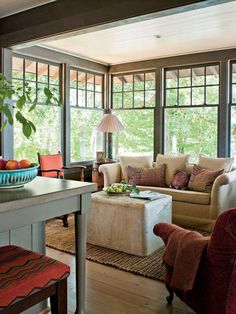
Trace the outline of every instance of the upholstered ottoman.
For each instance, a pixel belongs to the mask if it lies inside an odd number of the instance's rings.
[[[152,253],[163,245],[162,240],[153,234],[153,228],[156,223],[161,222],[172,222],[172,197],[164,194],[162,198],[153,201],[131,198],[129,196],[119,195],[108,195],[106,192],[102,191],[93,194],[91,210],[88,216],[88,226],[87,241],[90,243],[109,248],[125,252],[136,255],[145,256]]]

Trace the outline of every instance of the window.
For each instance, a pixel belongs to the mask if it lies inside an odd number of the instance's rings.
[[[212,65],[207,65],[181,68],[177,69],[165,69],[165,73],[164,113],[165,120],[164,125],[164,136],[165,153],[170,154],[190,154],[193,162],[199,153],[206,154],[210,156],[217,156],[217,126],[218,116],[219,94],[219,64]]]
[[[124,127],[124,131],[120,133],[113,133],[113,156],[117,158],[122,154],[135,153],[146,153],[153,154],[154,130],[154,112],[156,92],[155,76],[155,72],[148,71],[148,72],[133,73],[129,74],[113,75],[112,78],[112,107],[113,111],[123,123]]]
[[[71,162],[76,162],[80,161],[91,160],[95,158],[97,150],[103,150],[103,134],[99,132],[96,132],[96,128],[103,115],[103,75],[84,71],[79,69],[71,68],[70,73],[70,107],[71,129]]]
[[[139,73],[123,75],[114,75],[113,77],[112,84],[113,88],[112,107],[114,109],[119,109],[142,108],[151,108],[155,107],[155,72],[149,72],[145,73]]]
[[[30,112],[26,109],[24,114],[35,124],[37,130],[35,134],[32,135],[30,139],[27,139],[22,135],[21,126],[16,120],[14,124],[14,158],[19,159],[28,159],[33,162],[37,162],[37,151],[43,154],[48,153],[57,153],[61,148],[61,108],[57,105],[45,105],[45,95],[43,91],[45,87],[49,87],[56,97],[59,98],[60,92],[60,67],[58,64],[48,63],[41,61],[18,56],[12,58],[12,83],[16,86],[23,86],[23,83],[27,83],[31,88],[32,98],[38,97],[38,105],[34,110]]]
[[[231,107],[231,156],[232,156],[236,157],[236,61],[232,62],[231,63],[231,91],[230,95],[231,95],[230,99]]]

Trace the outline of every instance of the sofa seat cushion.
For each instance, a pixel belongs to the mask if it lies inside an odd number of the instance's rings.
[[[173,201],[177,201],[189,203],[201,204],[206,205],[210,204],[210,193],[192,191],[188,190],[177,190],[172,188],[168,188],[147,186],[137,186],[142,190],[148,190],[155,191],[160,193],[167,194],[172,196]]]

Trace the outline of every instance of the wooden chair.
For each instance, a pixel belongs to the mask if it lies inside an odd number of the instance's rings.
[[[52,314],[67,314],[67,278],[70,274],[70,270],[69,266],[41,254],[26,250],[20,247],[11,245],[0,248],[0,314],[18,314],[50,297],[51,311]]]
[[[73,171],[77,171],[80,175],[80,181],[84,181],[84,169],[86,169],[86,166],[81,165],[71,166],[63,166],[62,155],[59,151],[58,154],[46,155],[42,155],[38,152],[38,160],[40,167],[38,170],[38,174],[41,176],[56,178],[65,178],[66,174]],[[68,227],[68,215],[66,214],[61,217],[57,217],[63,220],[63,223],[64,227]]]

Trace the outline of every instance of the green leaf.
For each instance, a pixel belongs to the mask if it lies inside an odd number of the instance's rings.
[[[32,121],[28,120],[23,114],[27,108],[29,113],[34,110],[38,103],[37,95],[39,90],[38,86],[35,88],[30,86],[29,82],[23,82],[23,84],[19,81],[12,82],[7,80],[3,73],[0,72],[0,113],[3,113],[6,117],[6,119],[2,125],[1,130],[8,124],[12,125],[14,123],[13,114],[11,109],[15,109],[14,110],[15,117],[18,122],[22,124],[22,130],[24,135],[29,138],[32,132],[36,132],[36,128]],[[56,89],[54,89],[50,86],[43,89],[45,95],[45,99],[44,103],[47,105],[51,104],[56,105],[54,104],[60,105],[62,104],[59,97],[56,97],[58,93]]]
[[[34,103],[33,106],[32,104],[28,111],[29,112],[33,111],[35,108],[37,104],[38,103]]]
[[[5,128],[7,124],[7,120],[5,120],[0,129],[1,133],[2,132],[4,128]]]
[[[25,93],[26,99],[28,102],[32,102],[30,94],[26,93],[28,94]]]
[[[22,110],[25,105],[26,101],[26,99],[25,95],[21,95],[23,96],[19,96],[18,100],[16,102],[16,107],[20,110]]]
[[[27,121],[25,124],[23,124],[22,130],[23,128],[23,133],[28,139],[30,137],[32,132],[31,126]]]
[[[36,132],[36,127],[33,123],[32,121],[28,121],[28,122],[30,125],[33,131]]]
[[[52,93],[49,88],[45,87],[44,90],[45,97],[46,95],[48,98],[52,97],[53,94]]]
[[[10,125],[13,125],[13,120],[12,113],[8,106],[6,105],[4,105],[2,109],[3,112],[7,118]]]
[[[15,116],[17,120],[18,121],[22,124],[26,123],[27,121],[25,117],[24,117],[20,111],[17,111],[15,115]]]

